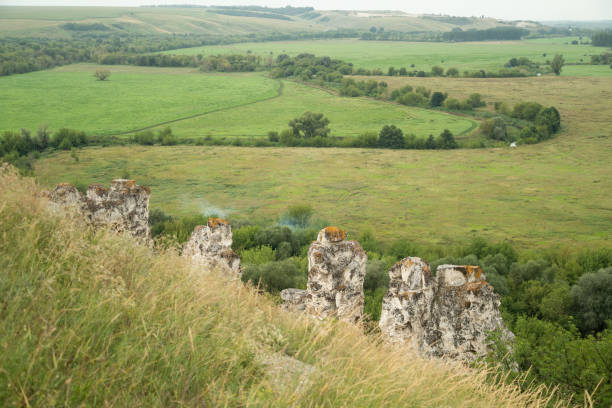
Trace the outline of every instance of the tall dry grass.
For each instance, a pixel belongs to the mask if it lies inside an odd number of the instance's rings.
[[[390,348],[352,326],[330,321],[320,322],[281,311],[274,302],[250,288],[212,272],[195,271],[173,250],[152,251],[136,244],[128,237],[88,229],[78,218],[49,213],[34,181],[10,173],[0,176],[0,407],[92,406],[149,407],[163,406],[284,407],[526,407],[567,406],[561,402],[553,402],[543,387],[523,393],[515,383],[491,382],[490,373],[439,360],[426,360],[409,351]]]

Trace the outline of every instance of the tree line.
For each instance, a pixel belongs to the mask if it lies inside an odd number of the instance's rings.
[[[612,47],[612,30],[602,30],[594,32],[591,37],[591,41],[593,46]]]
[[[451,31],[447,32],[415,31],[411,32],[391,31],[380,30],[361,33],[360,39],[372,41],[421,41],[444,42],[486,41],[493,40],[519,40],[530,33],[529,30],[516,27],[496,27],[482,30],[474,29],[464,30],[459,27],[455,27]]]
[[[130,64],[134,61],[143,61],[135,59],[140,54],[152,53],[176,49],[246,42],[283,41],[294,40],[352,38],[359,35],[356,31],[343,29],[320,32],[310,32],[228,35],[198,35],[194,34],[148,35],[119,33],[101,29],[96,24],[94,32],[89,24],[67,23],[66,30],[69,36],[64,38],[31,37],[33,38],[7,37],[0,38],[0,76],[24,73],[52,68],[58,66],[82,62],[109,63]],[[186,65],[171,65],[183,60],[179,57],[165,60],[169,65],[155,65],[158,66],[188,66]]]
[[[386,125],[378,132],[366,132],[356,137],[350,138],[330,138],[329,120],[321,113],[306,112],[299,117],[292,119],[288,124],[288,128],[279,132],[271,130],[268,134],[268,140],[283,146],[296,147],[345,147],[368,148],[405,149],[454,149],[459,147],[453,135],[449,130],[444,130],[436,139],[432,134],[426,139],[418,138],[412,134],[404,135],[403,131],[394,125]]]

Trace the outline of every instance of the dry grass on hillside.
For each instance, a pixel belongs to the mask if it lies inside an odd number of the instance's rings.
[[[11,174],[0,176],[0,378],[0,406],[220,406],[313,407],[317,406],[386,407],[522,407],[567,406],[563,403],[551,404],[544,388],[522,393],[516,384],[492,384],[486,372],[436,360],[425,360],[408,351],[388,348],[354,327],[334,322],[319,322],[283,312],[270,300],[238,282],[230,281],[212,272],[193,271],[173,250],[153,252],[126,237],[88,230],[81,222],[49,213],[34,181]]]

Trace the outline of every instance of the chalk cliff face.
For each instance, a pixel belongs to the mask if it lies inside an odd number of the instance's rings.
[[[240,259],[231,249],[232,243],[232,234],[231,227],[227,221],[217,218],[209,218],[207,225],[201,225],[196,227],[189,240],[183,247],[182,256],[190,258],[193,262],[203,266],[207,269],[221,269],[237,275],[241,274]]]
[[[486,281],[481,268],[476,266],[440,265],[437,270],[436,276],[432,278],[428,265],[419,258],[406,258],[394,266],[389,273],[391,281],[389,290],[383,300],[383,307],[379,326],[390,342],[410,344],[418,350],[427,355],[470,361],[485,354],[488,350],[487,332],[499,329],[507,340],[514,336],[505,327],[499,310],[500,298]]]
[[[363,283],[365,275],[367,256],[358,242],[345,240],[346,236],[345,232],[335,227],[327,227],[319,232],[317,240],[311,244],[308,253],[309,274],[307,283],[306,312],[312,315],[322,318],[334,316],[343,321],[356,322],[362,317],[364,300]]]
[[[84,215],[86,220],[95,227],[107,226],[118,232],[127,232],[136,237],[148,239],[150,235],[150,231],[148,223],[150,190],[146,187],[137,185],[133,180],[117,179],[111,182],[110,189],[98,184],[90,185],[84,197],[74,186],[67,183],[60,183],[51,191],[45,194],[49,199],[53,208],[76,211]]]

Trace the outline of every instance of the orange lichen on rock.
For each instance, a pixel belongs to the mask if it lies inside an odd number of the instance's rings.
[[[88,187],[88,190],[94,190],[96,194],[104,194],[109,192],[109,189],[100,184],[93,184]]]
[[[467,267],[467,271],[468,277],[473,274],[476,279],[480,279],[480,278],[482,275],[482,268],[478,266],[474,266],[468,265]]]
[[[219,218],[212,218],[212,217],[208,219],[208,225],[211,229],[221,225],[229,225],[229,222],[223,219]]]
[[[324,229],[326,238],[331,241],[341,241],[345,239],[346,237],[346,232],[334,226],[329,226],[325,228]]]
[[[465,290],[474,294],[478,294],[483,287],[490,286],[486,281],[479,281],[477,282],[467,283],[465,286]]]

